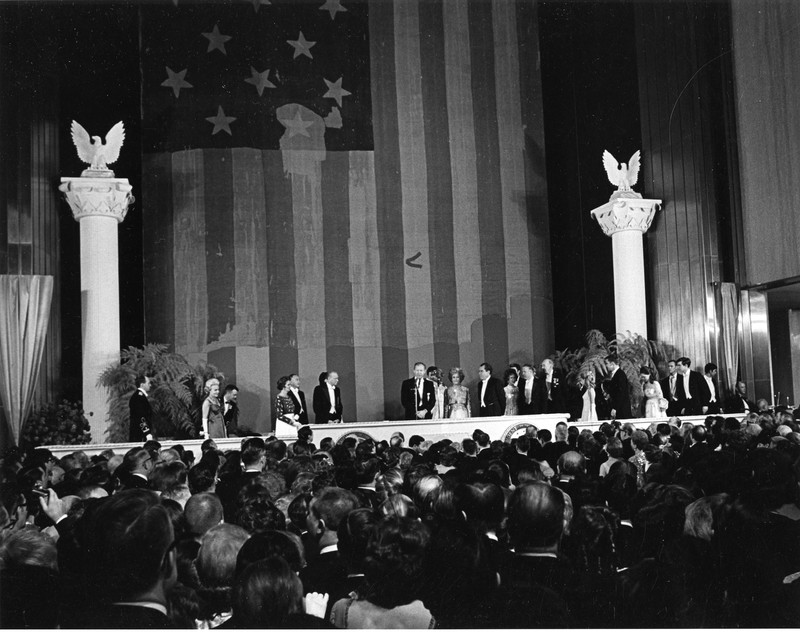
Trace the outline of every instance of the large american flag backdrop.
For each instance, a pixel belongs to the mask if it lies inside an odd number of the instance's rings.
[[[459,364],[473,381],[483,360],[502,370],[510,362],[538,359],[552,348],[552,301],[535,2],[528,0],[375,0],[370,2],[278,0],[195,3],[179,1],[141,7],[142,109],[144,157],[142,203],[145,231],[146,338],[167,343],[192,360],[208,360],[239,386],[243,423],[260,432],[271,427],[271,399],[279,376],[299,372],[309,398],[321,370],[338,370],[347,421],[400,418],[399,386],[417,359],[446,369]]]

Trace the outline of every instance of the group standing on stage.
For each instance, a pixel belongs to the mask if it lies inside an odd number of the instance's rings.
[[[495,376],[492,365],[484,361],[477,370],[479,380],[473,389],[465,386],[465,371],[456,365],[447,372],[448,386],[440,368],[417,362],[413,368],[413,377],[403,381],[399,392],[405,420],[460,419],[478,417],[565,413],[573,420],[592,421],[607,419],[652,418],[682,415],[719,414],[723,408],[716,379],[718,367],[711,363],[705,365],[704,374],[691,370],[691,360],[685,356],[668,362],[668,376],[660,380],[651,368],[644,366],[639,371],[642,404],[635,412],[631,406],[631,386],[614,353],[604,358],[605,374],[601,382],[594,370],[584,370],[569,382],[550,358],[543,359],[537,371],[532,364],[511,364],[504,371],[502,380]],[[200,437],[212,439],[238,435],[239,410],[237,400],[238,388],[232,384],[227,385],[220,400],[220,382],[216,377],[205,381]],[[299,427],[310,423],[309,411],[299,375],[294,373],[278,379],[274,401],[275,419]],[[315,424],[340,423],[345,419],[338,373],[331,370],[320,374],[311,400]],[[130,441],[142,441],[153,438],[151,409],[148,399],[152,386],[152,375],[139,375],[136,379],[136,390],[130,400]],[[724,403],[726,412],[754,412],[757,406],[748,399],[744,383],[738,382],[733,396]]]

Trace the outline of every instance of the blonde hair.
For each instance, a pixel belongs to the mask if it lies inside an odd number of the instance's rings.
[[[215,378],[210,378],[205,382],[204,389],[205,393],[208,394],[211,392],[211,387],[215,384],[219,387],[220,383],[219,379]]]

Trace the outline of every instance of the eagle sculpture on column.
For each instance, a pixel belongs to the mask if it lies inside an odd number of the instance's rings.
[[[628,164],[623,163],[620,165],[610,152],[605,150],[603,154],[603,164],[611,184],[617,186],[617,191],[632,191],[631,187],[637,183],[640,166],[640,152],[638,149],[631,157]]]
[[[108,165],[118,160],[125,135],[124,127],[122,121],[113,126],[106,135],[104,144],[100,136],[94,136],[90,137],[88,133],[80,124],[73,120],[71,125],[72,139],[77,149],[79,158],[91,166],[81,174],[87,176],[114,177],[114,172],[108,169]]]

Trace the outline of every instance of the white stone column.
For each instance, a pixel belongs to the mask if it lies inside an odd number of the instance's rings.
[[[643,248],[643,235],[649,228],[662,200],[644,199],[637,193],[628,191],[614,193],[608,203],[591,211],[591,215],[598,223],[606,235],[612,237],[616,326],[616,333],[623,334],[630,332],[647,338],[647,318]]]
[[[61,179],[59,190],[63,193],[80,227],[83,409],[91,427],[92,444],[106,442],[108,407],[108,394],[106,389],[97,385],[98,376],[111,364],[119,360],[120,344],[118,238],[118,224],[123,221],[133,198],[128,180],[109,177],[76,177]]]

